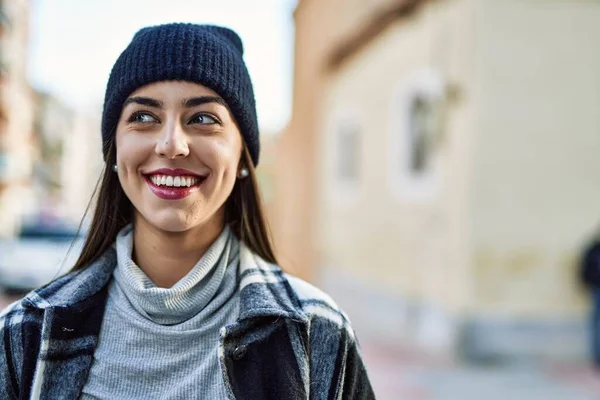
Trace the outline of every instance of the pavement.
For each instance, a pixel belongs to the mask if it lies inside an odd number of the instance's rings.
[[[362,352],[377,399],[382,400],[527,400],[593,400],[600,399],[600,372],[585,364],[569,363],[541,363],[498,365],[475,365],[459,364],[408,353],[397,349],[382,346],[374,342],[361,341]]]

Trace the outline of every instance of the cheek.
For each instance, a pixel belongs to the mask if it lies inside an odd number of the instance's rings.
[[[198,143],[198,157],[213,171],[226,176],[232,173],[235,176],[240,155],[241,145],[218,138],[220,139],[207,140],[202,143]]]
[[[117,134],[116,138],[117,152],[117,163],[121,172],[136,172],[138,167],[147,157],[150,151],[152,151],[152,146],[147,143],[148,141],[138,135],[123,133],[121,134]]]

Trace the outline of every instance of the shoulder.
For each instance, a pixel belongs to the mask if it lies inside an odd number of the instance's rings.
[[[5,307],[0,313],[0,334],[4,339],[0,341],[0,352],[4,355],[8,354],[15,355],[22,354],[22,342],[23,328],[27,326],[40,326],[43,318],[39,313],[30,313],[31,309],[27,307],[25,299],[20,299]],[[0,361],[2,365],[0,369],[4,369],[4,363]]]
[[[4,329],[13,325],[22,323],[22,317],[25,311],[23,304],[24,300],[20,299],[15,301],[0,311],[0,329]]]
[[[83,268],[69,272],[55,279],[42,287],[31,292],[23,299],[25,303],[39,309],[45,309],[51,307],[69,307],[90,299],[107,287],[116,264],[116,257],[114,249],[110,248],[89,264]]]
[[[347,315],[329,295],[315,286],[295,276],[285,273],[284,275],[298,301],[302,311],[311,320],[311,324],[345,331],[353,337],[353,330],[349,319]]]
[[[3,338],[0,341],[0,392],[5,394],[13,392],[14,388],[13,382],[18,381],[19,377],[18,371],[22,371],[23,365],[24,352],[23,327],[27,325],[30,318],[36,318],[36,315],[31,316],[26,310],[24,306],[23,299],[11,303],[0,312],[0,336]],[[39,322],[42,318],[37,318],[35,322]]]
[[[244,318],[265,315],[265,314],[283,316],[294,319],[305,320],[310,324],[311,333],[323,331],[327,334],[343,334],[347,332],[351,338],[355,338],[347,316],[330,296],[313,285],[295,276],[283,271],[280,266],[265,261],[242,244],[240,256],[240,277],[241,307],[240,316]]]

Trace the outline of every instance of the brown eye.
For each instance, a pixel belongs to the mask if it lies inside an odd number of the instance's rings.
[[[136,112],[130,116],[127,122],[132,123],[153,123],[158,122],[158,119],[156,118],[151,114],[144,112]]]
[[[214,117],[208,114],[198,114],[196,115],[190,119],[189,123],[191,124],[195,124],[210,125],[219,123],[219,121]]]

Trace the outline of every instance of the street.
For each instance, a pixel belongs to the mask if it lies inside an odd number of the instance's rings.
[[[418,356],[404,353],[396,349],[380,348],[376,343],[362,342],[363,354],[377,398],[381,400],[482,400],[589,400],[600,399],[600,374],[585,365],[561,364],[534,364],[503,366],[480,366],[452,365]]]

